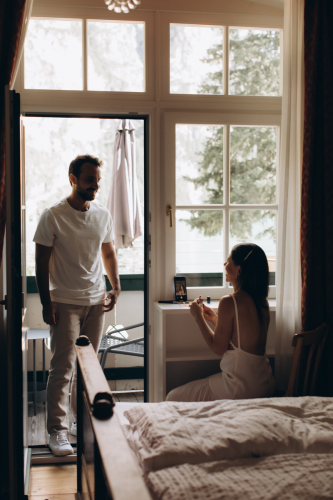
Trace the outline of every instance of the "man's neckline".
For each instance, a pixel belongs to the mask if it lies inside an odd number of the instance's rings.
[[[81,213],[85,213],[89,211],[90,211],[91,207],[91,202],[89,202],[89,208],[86,210],[81,210],[74,207],[72,205],[69,201],[67,197],[66,200],[66,201],[71,208],[77,212]]]

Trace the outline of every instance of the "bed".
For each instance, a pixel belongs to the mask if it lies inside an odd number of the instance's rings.
[[[78,442],[77,446],[78,490],[82,499],[145,500],[203,500],[234,499],[261,500],[284,499],[333,499],[333,398],[308,397],[290,398],[270,398],[257,400],[220,401],[205,403],[174,403],[170,402],[138,404],[114,403],[110,389],[92,347],[88,345],[77,345],[78,373]],[[86,343],[85,339],[80,338],[81,344]]]

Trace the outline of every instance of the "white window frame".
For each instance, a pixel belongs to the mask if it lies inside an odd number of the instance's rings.
[[[85,101],[85,106],[103,108],[110,103],[116,100],[119,106],[127,107],[131,103],[135,106],[147,104],[155,98],[155,69],[154,36],[154,14],[150,12],[135,11],[128,14],[116,14],[106,9],[90,9],[67,7],[56,8],[36,5],[33,10],[31,19],[59,20],[82,20],[82,46],[83,68],[83,89],[74,91],[66,90],[26,89],[24,85],[24,50],[15,87],[21,94],[22,101],[35,107],[36,103],[45,103],[50,100],[65,102],[72,108],[80,106],[82,111],[82,102]],[[145,46],[144,58],[145,64],[144,74],[145,90],[140,92],[99,91],[87,90],[87,21],[108,21],[133,23],[139,22],[144,24],[145,36],[144,42]]]
[[[174,13],[168,12],[162,14],[160,19],[161,43],[166,49],[161,56],[161,98],[165,107],[163,123],[163,157],[162,165],[163,171],[162,216],[164,220],[162,224],[163,241],[164,245],[163,260],[164,267],[162,288],[165,299],[171,299],[174,294],[173,278],[176,273],[176,242],[175,223],[171,229],[169,219],[166,215],[166,205],[171,205],[173,209],[173,218],[175,222],[176,201],[175,199],[176,165],[175,130],[176,124],[204,124],[263,126],[278,126],[277,155],[277,166],[279,162],[279,153],[282,99],[281,95],[276,97],[268,96],[240,96],[228,95],[229,28],[262,29],[280,30],[281,34],[280,61],[280,94],[281,94],[283,75],[282,69],[283,37],[283,19],[269,16],[250,16],[227,14],[218,14]],[[224,29],[223,88],[223,95],[170,94],[170,24],[190,25],[197,26],[219,26]],[[226,294],[230,293],[230,288],[226,286],[219,287],[188,287],[188,299],[192,300],[199,295],[209,296],[213,299],[217,299]],[[229,173],[226,163],[229,156],[229,134],[224,134],[224,161],[224,184],[229,187]],[[268,298],[276,298],[276,286],[270,286]],[[258,208],[273,208],[278,210],[277,204],[264,206],[250,205],[251,209]],[[227,248],[229,241],[227,236],[224,240],[224,255],[228,254],[229,248]],[[277,200],[279,187],[277,168]],[[227,217],[225,213],[224,220],[224,229]],[[232,209],[238,206],[232,205]]]
[[[217,14],[213,16],[209,14],[184,14],[166,13],[162,16],[161,23],[161,42],[165,48],[161,58],[161,70],[162,74],[161,93],[163,100],[170,100],[183,103],[196,101],[197,105],[204,104],[205,107],[214,109],[217,104],[222,104],[228,109],[233,109],[238,99],[247,99],[254,105],[269,107],[280,104],[282,91],[282,81],[283,77],[282,70],[282,32],[283,25],[279,19],[266,16],[250,16]],[[223,44],[224,49],[223,66],[223,94],[217,95],[195,94],[170,94],[170,24],[175,24],[191,26],[203,26],[220,27],[224,29]],[[228,95],[229,65],[229,28],[234,28],[279,30],[281,34],[280,63],[280,95],[275,97],[255,96],[240,96]]]
[[[130,93],[79,91],[24,90],[23,72],[21,63],[15,83],[15,90],[21,94],[21,108],[23,112],[41,112],[105,114],[140,114],[149,116],[149,137],[150,189],[149,199],[151,244],[150,251],[149,302],[174,297],[170,286],[166,286],[167,281],[173,277],[174,269],[168,278],[165,272],[166,263],[170,257],[165,242],[165,196],[163,184],[169,157],[165,139],[165,118],[171,110],[181,113],[216,113],[222,121],[226,122],[225,115],[234,114],[239,118],[240,114],[259,115],[263,118],[271,115],[279,122],[282,104],[282,97],[254,97],[178,95],[169,93],[169,23],[182,24],[197,24],[242,27],[283,29],[283,10],[277,11],[269,15],[262,15],[262,5],[251,4],[251,12],[247,11],[249,2],[243,2],[245,15],[239,13],[242,8],[216,2],[203,4],[195,0],[182,5],[168,2],[157,6],[155,2],[149,0],[146,6],[126,14],[115,14],[107,9],[103,2],[98,6],[92,3],[89,7],[82,7],[76,2],[76,6],[34,4],[32,14],[33,18],[73,19],[145,21],[146,92],[138,94]],[[150,391],[150,399],[153,400],[154,386],[153,358],[155,337],[155,327],[149,337],[150,365],[149,369]],[[154,325],[153,307],[149,308],[149,324]],[[227,14],[216,13],[217,10],[228,10]],[[184,12],[186,8],[197,12]],[[238,14],[230,14],[236,10]]]
[[[230,126],[273,126],[278,128],[277,149],[279,144],[280,116],[276,115],[267,115],[263,117],[259,115],[232,114],[200,113],[169,112],[165,114],[164,125],[165,156],[164,175],[164,207],[171,205],[173,213],[173,224],[170,228],[170,218],[165,213],[164,230],[165,252],[165,266],[164,293],[166,297],[173,297],[173,278],[176,273],[176,230],[175,213],[177,208],[184,209],[200,209],[200,206],[185,206],[176,204],[176,124],[225,125],[225,131],[223,140],[224,144],[223,165],[224,193],[224,203],[216,205],[216,209],[222,209],[224,214],[223,223],[224,244],[223,249],[224,260],[229,253],[229,218],[230,210],[237,209],[272,209],[278,211],[278,204],[256,204],[238,205],[229,203],[230,186],[229,171],[229,161]],[[222,296],[230,293],[230,288],[225,283],[219,287],[188,287],[188,299],[193,301],[198,295],[209,296],[213,299],[218,299]],[[276,286],[269,286],[269,298],[276,298]],[[277,165],[278,163],[278,150],[277,152]],[[278,170],[277,172],[277,185],[278,183]]]

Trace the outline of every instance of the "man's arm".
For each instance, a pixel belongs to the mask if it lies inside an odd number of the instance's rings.
[[[49,263],[53,247],[49,247],[36,243],[36,280],[42,306],[43,306],[43,318],[44,322],[50,325],[54,325],[58,323],[58,313],[55,308],[51,301],[49,287]]]
[[[106,300],[110,301],[108,304],[103,306],[105,312],[111,311],[116,303],[121,290],[120,286],[120,282],[118,270],[118,264],[115,251],[112,242],[102,243],[102,256],[105,270],[113,289],[109,292]]]

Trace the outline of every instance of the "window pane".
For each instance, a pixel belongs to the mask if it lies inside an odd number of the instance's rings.
[[[230,251],[234,245],[241,243],[255,243],[263,249],[268,259],[270,272],[275,272],[276,252],[276,225],[277,223],[275,210],[230,210]]]
[[[223,203],[223,126],[201,125],[190,125],[176,124],[176,205],[218,204]]]
[[[103,91],[136,92],[144,92],[145,88],[144,65],[145,67],[144,54],[144,23],[138,23],[96,22],[89,21],[87,24],[88,48],[88,90]]]
[[[170,94],[223,94],[223,28],[218,27],[174,25],[170,24]]]
[[[25,88],[30,89],[75,90],[83,90],[82,58],[82,21],[54,20],[42,20],[30,19],[24,47],[24,74]]]
[[[277,140],[277,132],[276,127],[230,127],[230,199],[231,203],[240,204],[272,204],[276,202],[276,162]]]
[[[280,30],[259,30],[239,29],[231,28],[229,32],[230,55],[229,56],[229,94],[234,95],[269,96],[276,96],[280,95]]]
[[[222,235],[223,225],[223,211],[197,210],[190,211],[180,210],[176,210],[176,274],[199,273],[222,273],[223,269],[223,239]],[[191,286],[196,286],[193,282]]]
[[[68,168],[71,161],[79,154],[90,154],[103,160],[103,165],[101,171],[102,180],[96,201],[105,206],[107,202],[111,185],[111,176],[113,165],[113,150],[116,133],[120,120],[115,119],[30,117],[24,117],[25,129],[26,198],[27,260],[27,276],[35,275],[35,266],[34,262],[35,246],[32,240],[36,229],[39,218],[44,209],[64,198],[69,196],[71,189],[68,178]],[[144,247],[143,236],[133,241],[134,248],[121,249],[118,255],[119,269],[122,274],[144,274]],[[138,183],[142,214],[144,205],[144,120],[132,120],[135,126],[136,142],[136,160]]]

